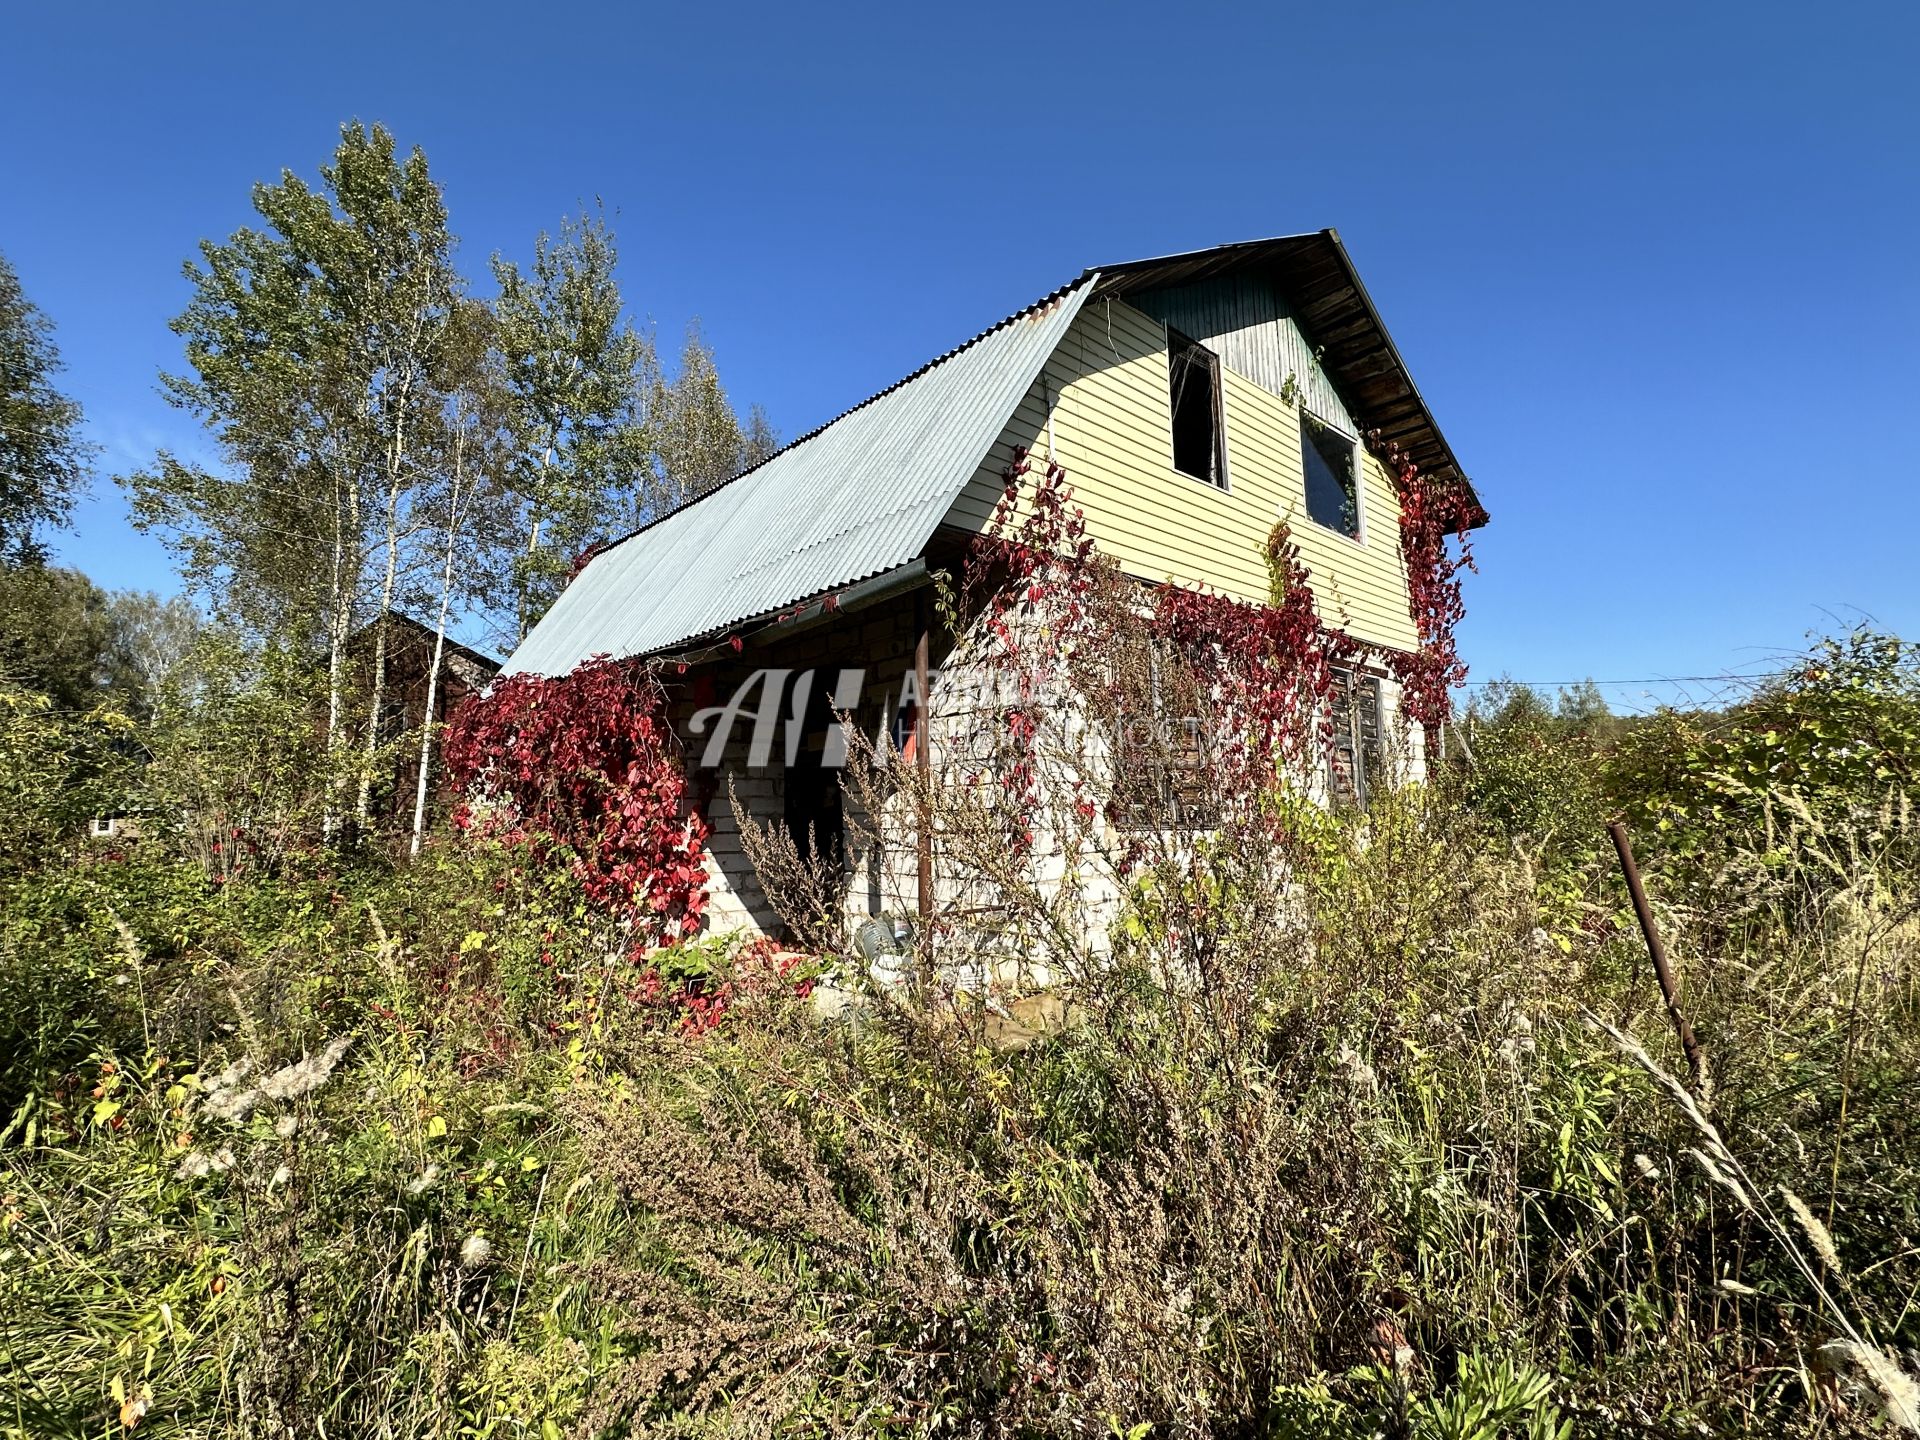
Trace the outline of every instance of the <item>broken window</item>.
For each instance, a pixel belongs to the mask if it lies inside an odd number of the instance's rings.
[[[1368,806],[1371,790],[1386,782],[1382,688],[1380,678],[1351,670],[1335,670],[1330,698],[1333,734],[1329,757],[1329,794],[1335,806]]]
[[[1302,451],[1308,515],[1317,523],[1357,539],[1360,534],[1360,512],[1356,479],[1355,444],[1350,437],[1302,412],[1301,421]]]
[[[1202,830],[1218,825],[1218,808],[1205,715],[1204,693],[1191,669],[1162,641],[1149,640],[1134,645],[1121,641],[1116,650],[1116,741],[1114,752],[1115,822],[1129,829]]]
[[[1205,346],[1168,329],[1173,466],[1177,471],[1222,488],[1226,486],[1220,399],[1220,374],[1218,357]]]

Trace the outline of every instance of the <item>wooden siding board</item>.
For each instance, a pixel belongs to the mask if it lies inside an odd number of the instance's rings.
[[[1066,334],[977,473],[956,500],[944,523],[977,532],[987,524],[1001,495],[1002,474],[1018,445],[1045,462],[1051,396],[1054,445],[1096,541],[1122,568],[1144,580],[1200,584],[1242,600],[1267,600],[1264,548],[1274,521],[1288,517],[1325,619],[1369,642],[1405,650],[1415,643],[1399,546],[1396,502],[1385,471],[1363,451],[1360,472],[1363,543],[1318,526],[1306,518],[1297,411],[1276,394],[1285,376],[1267,369],[1272,385],[1245,374],[1222,353],[1229,487],[1223,491],[1173,471],[1166,385],[1165,327],[1167,322],[1122,301],[1104,298],[1087,307]],[[1241,361],[1264,351],[1270,360],[1287,356],[1283,335],[1272,333],[1233,352]],[[1358,428],[1343,405],[1317,409],[1307,389],[1308,407],[1351,432]],[[1211,328],[1219,337],[1247,331],[1216,308]],[[1266,317],[1274,307],[1240,292],[1252,315]],[[1278,315],[1257,322],[1277,328]]]

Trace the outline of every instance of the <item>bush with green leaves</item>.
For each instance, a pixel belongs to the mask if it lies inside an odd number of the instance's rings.
[[[1458,725],[1467,742],[1462,764],[1451,777],[1468,805],[1502,833],[1528,844],[1547,858],[1585,858],[1602,846],[1609,804],[1597,761],[1618,727],[1591,687],[1564,693],[1554,706],[1531,688],[1499,681],[1481,693]]]
[[[1913,816],[1920,805],[1920,645],[1865,628],[1822,640],[1784,675],[1726,714],[1690,726],[1676,755],[1650,775],[1643,764],[1623,771],[1639,781],[1625,803],[1667,854],[1697,866],[1704,883],[1724,880],[1743,852],[1752,851],[1762,866],[1784,874],[1829,850],[1882,857],[1870,862],[1888,878],[1912,876],[1920,829]]]
[[[1752,743],[1785,752],[1783,716],[1844,713],[1883,754],[1847,747],[1782,780],[1778,812],[1721,801],[1714,864],[1648,823],[1635,836],[1711,1082],[1695,1090],[1609,868],[1513,842],[1505,814],[1447,785],[1376,794],[1371,810],[1331,814],[1279,796],[1245,824],[1159,853],[1098,945],[1065,955],[1045,1022],[951,976],[886,987],[828,955],[843,1003],[835,1020],[726,936],[639,958],[531,853],[439,835],[410,866],[298,844],[224,872],[170,830],[119,855],[48,850],[9,875],[0,946],[11,1006],[0,1131],[0,1436],[892,1434],[1403,1437],[1552,1440],[1571,1434],[1871,1435],[1900,1420],[1920,1343],[1920,1144],[1908,1093],[1920,1065],[1920,928],[1909,905],[1914,858],[1866,800],[1898,765],[1901,694],[1837,663],[1755,733],[1667,725],[1623,774],[1708,794]],[[717,1025],[665,1024],[638,984],[646,970],[732,997]],[[271,804],[272,744],[216,762],[260,767],[233,794]]]

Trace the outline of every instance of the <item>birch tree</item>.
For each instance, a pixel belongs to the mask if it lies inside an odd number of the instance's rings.
[[[162,378],[166,396],[208,425],[227,464],[218,471],[163,453],[149,470],[126,477],[137,524],[162,534],[179,556],[184,574],[230,616],[267,637],[324,646],[327,668],[326,754],[337,762],[350,744],[348,644],[361,622],[385,618],[406,576],[420,520],[412,501],[429,476],[414,453],[421,424],[441,403],[430,383],[458,286],[444,204],[419,150],[401,160],[391,133],[348,124],[317,189],[287,170],[278,184],[257,184],[251,198],[266,227],[244,227],[223,243],[203,242],[199,261],[185,267],[193,295],[172,328],[186,341],[188,369]],[[384,624],[376,634],[356,814],[366,818],[385,682]],[[335,832],[340,816],[330,805],[325,830]]]
[[[433,505],[442,518],[440,575],[430,664],[419,729],[419,746],[409,852],[418,856],[423,846],[437,731],[437,717],[450,618],[457,599],[485,600],[486,566],[461,565],[462,556],[486,555],[511,538],[517,517],[511,493],[502,479],[506,398],[495,353],[491,350],[492,314],[483,306],[469,302],[458,309],[448,351],[445,381],[450,401],[444,420],[441,471],[444,484]]]
[[[654,440],[657,483],[662,499],[669,505],[684,504],[734,477],[773,449],[775,441],[764,414],[754,409],[752,434],[742,428],[721,384],[714,356],[696,322],[686,332],[678,372],[671,381],[656,376],[650,388],[649,415]]]
[[[370,136],[351,126],[327,176],[342,214],[326,264],[328,274],[349,287],[354,325],[372,360],[366,414],[379,449],[380,556],[374,611],[374,650],[355,814],[362,826],[367,823],[386,698],[389,625],[414,533],[425,525],[410,502],[432,475],[415,462],[423,431],[445,402],[434,388],[457,292],[445,206],[420,150],[398,163],[392,136],[378,129]]]
[[[523,545],[509,572],[515,640],[522,639],[558,592],[575,556],[618,514],[630,511],[651,477],[641,378],[651,366],[650,344],[626,319],[616,269],[618,254],[614,234],[601,215],[563,221],[558,236],[540,235],[529,271],[499,256],[494,257],[496,342],[510,408],[509,425],[515,438],[511,474],[519,499]]]

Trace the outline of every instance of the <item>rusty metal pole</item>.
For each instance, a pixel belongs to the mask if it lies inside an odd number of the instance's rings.
[[[1614,820],[1608,826],[1669,1017],[1686,1056],[1695,1097],[1704,1101],[1709,1093],[1705,1056],[1697,1037],[1680,1006],[1677,983],[1650,908],[1624,824]]]
[[[916,696],[915,733],[915,762],[918,780],[917,901],[923,953],[931,960],[931,925],[934,907],[932,846],[930,805],[931,769],[929,725],[929,628],[925,588],[916,593],[916,641],[914,659]]]

